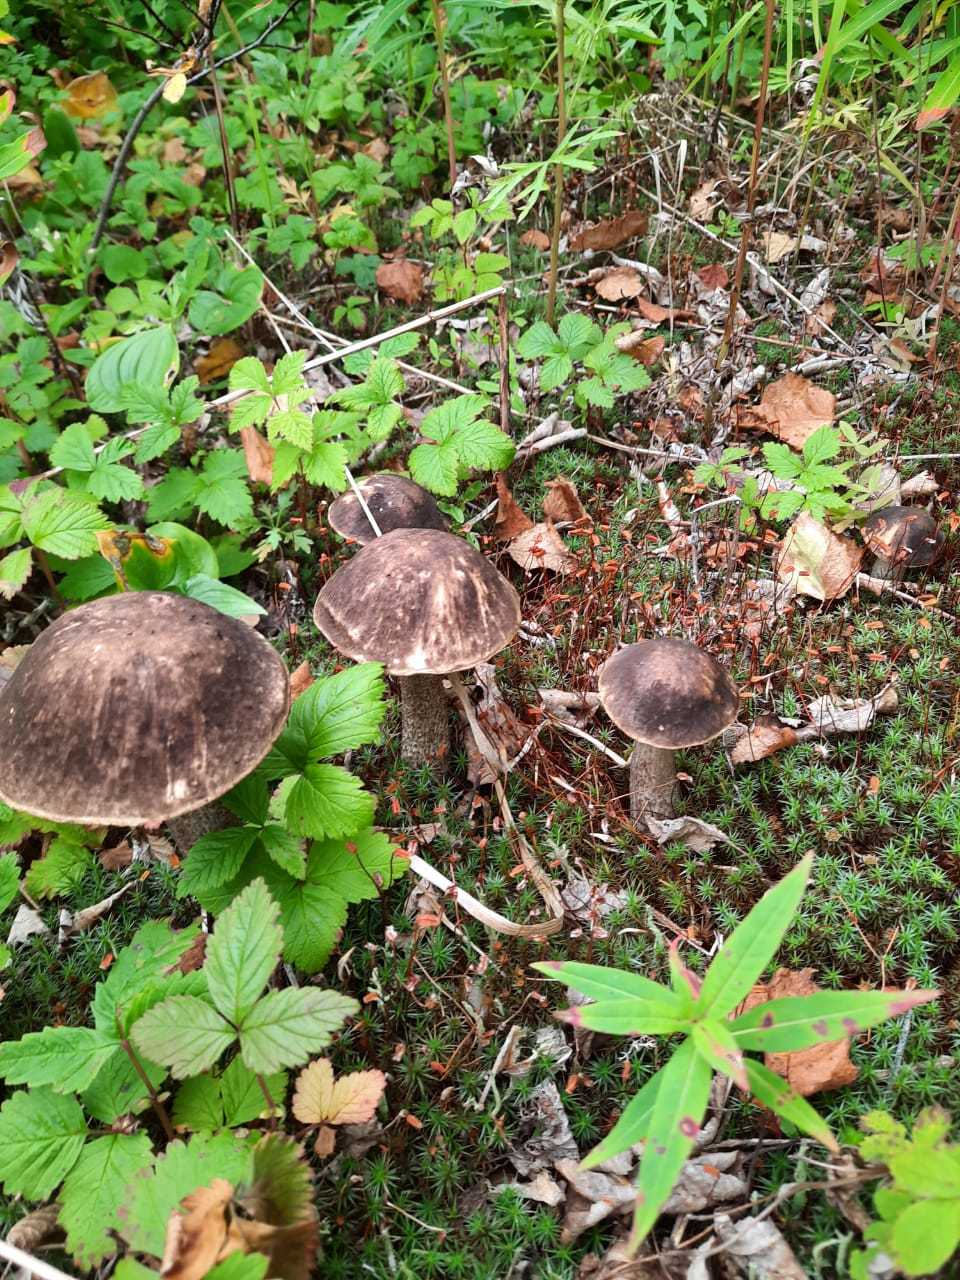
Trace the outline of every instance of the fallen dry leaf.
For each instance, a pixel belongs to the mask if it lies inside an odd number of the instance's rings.
[[[664,337],[657,335],[642,339],[639,334],[625,335],[633,340],[628,345],[617,342],[618,348],[631,356],[645,367],[651,367],[659,360],[665,348],[665,341]]]
[[[133,859],[133,851],[129,842],[125,841],[113,847],[102,850],[98,856],[100,863],[106,870],[113,871],[121,870],[130,865]]]
[[[213,340],[207,354],[194,360],[194,369],[202,385],[208,384],[227,375],[232,367],[243,355],[243,349],[229,336]]]
[[[162,160],[165,165],[180,165],[186,160],[189,153],[183,141],[178,135],[167,140],[164,144],[162,152]]]
[[[832,423],[835,415],[836,397],[832,392],[816,386],[801,375],[789,372],[764,389],[759,406],[753,411],[765,425],[765,429],[795,449],[801,450],[811,435],[821,427]]]
[[[513,560],[528,573],[542,568],[560,574],[570,573],[577,568],[577,560],[567,547],[550,521],[536,524],[510,541],[507,550]]]
[[[518,1130],[519,1145],[511,1148],[508,1155],[521,1177],[528,1177],[543,1169],[552,1167],[560,1160],[579,1161],[579,1153],[557,1085],[548,1078],[533,1089],[522,1108]]]
[[[391,151],[389,144],[382,137],[376,137],[362,147],[362,152],[382,165],[389,158]]]
[[[240,429],[240,435],[249,478],[254,483],[270,484],[272,480],[272,467],[275,454],[275,449],[261,433],[252,425]]]
[[[819,336],[832,326],[838,305],[830,299],[826,299],[807,315],[805,323],[805,331],[810,336]]]
[[[644,284],[642,277],[635,269],[628,267],[616,267],[595,282],[594,287],[597,294],[606,300],[614,302],[629,298],[637,297],[643,290]]]
[[[498,472],[495,479],[498,499],[498,505],[495,517],[495,536],[502,541],[510,541],[533,527],[533,522],[516,502],[508,485],[503,472]]]
[[[6,944],[11,947],[22,944],[30,937],[34,935],[49,935],[51,931],[42,919],[39,913],[24,903],[20,905],[6,937]]]
[[[546,518],[555,522],[567,521],[571,523],[590,519],[581,502],[574,484],[566,477],[558,476],[546,483],[546,493],[543,503],[543,513]]]
[[[735,738],[734,744],[727,753],[729,762],[733,765],[757,761],[796,744],[798,739],[795,729],[782,723],[777,716],[772,714],[759,717],[751,726],[733,726],[732,731]]]
[[[386,1077],[378,1070],[352,1072],[335,1079],[331,1062],[324,1057],[313,1061],[299,1073],[292,1104],[293,1113],[301,1123],[335,1125],[363,1123],[372,1119],[386,1086]]]
[[[304,660],[290,675],[290,689],[291,701],[293,701],[310,687],[315,682],[311,673],[309,663]]]
[[[698,269],[697,275],[702,284],[710,290],[725,289],[729,283],[729,274],[726,268],[721,264],[714,263],[706,265]]]
[[[776,231],[767,231],[760,238],[767,264],[775,264],[797,251],[806,252],[822,252],[826,247],[826,243],[822,240],[807,234],[799,236],[786,234]]]
[[[790,526],[783,538],[775,564],[776,577],[782,582],[791,584],[798,593],[823,601],[839,598],[846,594],[857,577],[865,549],[848,538],[837,535],[807,513],[801,513]]]
[[[550,238],[543,231],[533,228],[523,233],[519,242],[521,245],[533,247],[541,251],[547,251],[550,247]]]
[[[420,299],[424,290],[424,273],[421,265],[406,259],[399,259],[394,261],[382,263],[377,269],[375,278],[378,288],[390,298],[409,304],[416,304]]]
[[[221,1258],[228,1239],[227,1211],[233,1195],[233,1185],[223,1179],[213,1179],[210,1186],[201,1188],[184,1198],[179,1209],[174,1210],[167,1223],[161,1274],[168,1280],[202,1280]]]
[[[42,1206],[33,1210],[20,1219],[10,1228],[6,1237],[7,1243],[26,1252],[36,1255],[43,1246],[62,1240],[65,1234],[59,1223],[60,1206],[56,1204]]]
[[[647,229],[648,221],[646,214],[638,210],[631,210],[617,218],[602,221],[593,226],[581,230],[569,238],[569,246],[572,251],[594,250],[611,250],[644,233]]]
[[[846,1086],[857,1078],[857,1068],[849,1058],[850,1038],[846,1037],[840,1040],[819,1044],[791,1053],[765,1053],[765,1063],[768,1068],[784,1078],[795,1092],[805,1097],[815,1093]],[[744,1011],[775,999],[816,995],[821,990],[813,980],[813,968],[806,968],[798,971],[782,968],[777,970],[770,982],[757,984],[744,1003]]]
[[[537,1174],[535,1178],[528,1182],[513,1182],[493,1188],[493,1194],[499,1195],[505,1187],[514,1191],[523,1198],[546,1204],[551,1207],[555,1207],[564,1201],[565,1195],[562,1187],[544,1170]]]
[[[79,911],[74,914],[65,909],[61,911],[58,945],[62,947],[69,937],[84,932],[100,920],[112,906],[130,890],[135,887],[136,881],[131,880],[117,891],[98,902]]]
[[[731,843],[728,836],[717,827],[693,816],[687,815],[663,820],[648,816],[644,819],[650,832],[662,846],[674,842],[679,842],[696,852],[706,852],[718,843]]]
[[[712,217],[715,201],[713,197],[720,180],[712,179],[700,184],[691,195],[688,208],[690,216],[697,221],[705,221]]]
[[[74,118],[83,119],[97,118],[114,109],[117,104],[117,92],[106,74],[100,71],[79,77],[69,82],[65,87],[66,98],[63,104],[65,111]]]
[[[748,1276],[753,1280],[807,1280],[807,1275],[776,1225],[769,1219],[750,1218],[734,1223],[726,1214],[715,1215],[715,1229],[724,1247],[726,1259],[734,1264],[741,1275]],[[699,1280],[709,1275],[705,1268],[698,1272],[694,1271],[696,1259],[688,1272],[687,1280]],[[716,1246],[711,1239],[704,1248],[716,1251]]]
[[[562,1159],[555,1162],[555,1169],[569,1185],[560,1242],[568,1244],[574,1241],[587,1230],[612,1215],[632,1211],[636,1201],[636,1191],[631,1181],[624,1177],[593,1170],[582,1170],[576,1159]]]
[[[0,245],[0,286],[7,280],[15,268],[19,259],[17,247],[13,241],[5,240]]]
[[[476,718],[504,773],[523,748],[529,736],[529,729],[518,719],[498,686],[493,665],[489,663],[479,663],[474,671],[481,696],[475,707]],[[493,760],[487,761],[482,752],[470,753],[468,776],[474,786],[492,785],[494,779]]]
[[[326,1125],[319,1127],[314,1144],[314,1152],[321,1159],[329,1158],[336,1148],[336,1130]]]

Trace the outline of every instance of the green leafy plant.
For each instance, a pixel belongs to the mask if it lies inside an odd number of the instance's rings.
[[[425,414],[419,429],[424,442],[414,447],[409,456],[408,464],[412,477],[426,489],[443,496],[453,496],[471,470],[500,471],[509,466],[514,456],[515,446],[506,434],[483,417],[487,409],[486,398],[476,395],[462,395],[443,403]]]
[[[0,550],[25,540],[28,545],[10,552],[0,560],[0,598],[11,598],[21,590],[32,573],[35,555],[44,571],[49,573],[48,554],[64,560],[74,560],[97,553],[97,533],[109,529],[110,523],[91,494],[67,490],[42,479],[24,487],[0,486]]]
[[[794,1126],[834,1150],[838,1146],[824,1119],[782,1079],[746,1052],[792,1052],[851,1035],[937,997],[936,991],[824,992],[769,1001],[738,1015],[736,1011],[777,951],[802,897],[813,864],[809,854],[789,875],[767,892],[730,936],[701,978],[685,967],[675,945],[670,950],[671,984],[669,988],[640,974],[580,963],[542,962],[533,967],[590,998],[591,1003],[578,1005],[556,1016],[572,1025],[613,1035],[680,1035],[684,1038],[663,1067],[634,1096],[611,1131],[582,1163],[591,1168],[641,1142],[645,1143],[638,1174],[638,1199],[631,1244],[635,1249],[652,1228],[691,1151],[704,1118],[714,1072],[721,1073]]]

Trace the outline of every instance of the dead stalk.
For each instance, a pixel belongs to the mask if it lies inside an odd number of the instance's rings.
[[[546,312],[547,323],[552,326],[554,322],[557,286],[559,247],[562,217],[564,186],[562,164],[554,166],[554,196],[550,251],[548,292]],[[557,149],[561,145],[566,133],[565,64],[565,27],[564,0],[556,0],[557,83],[558,101]]]

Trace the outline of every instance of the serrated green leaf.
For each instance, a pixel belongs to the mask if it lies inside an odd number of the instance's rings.
[[[240,1054],[246,1066],[254,1072],[269,1073],[304,1063],[311,1055],[328,1044],[333,1033],[340,1028],[345,1020],[359,1010],[358,1002],[337,992],[309,988],[292,988],[271,992],[258,1001],[240,1028]]]
[[[447,497],[455,495],[460,471],[460,463],[453,441],[441,445],[427,444],[420,444],[414,447],[409,456],[408,463],[411,475],[418,484],[432,492]]]
[[[168,998],[147,1012],[133,1027],[130,1034],[136,1046],[149,1058],[168,1067],[175,1078],[181,1079],[211,1068],[235,1039],[235,1030],[206,1000],[193,996],[183,995]]]
[[[749,1091],[763,1105],[830,1149],[836,1151],[839,1147],[827,1123],[806,1100],[793,1090],[786,1080],[755,1060],[747,1058],[745,1062]]]
[[[197,840],[190,850],[183,864],[177,888],[177,897],[200,894],[209,889],[226,883],[237,875],[247,855],[260,835],[256,828],[244,826],[227,828],[209,833]]]
[[[909,1276],[923,1276],[937,1273],[948,1261],[960,1242],[960,1199],[930,1199],[915,1202],[900,1213],[893,1225],[889,1240],[898,1268]]]
[[[138,438],[134,455],[134,460],[137,465],[141,465],[160,457],[180,439],[181,432],[179,427],[154,424],[146,429]]]
[[[143,1081],[125,1052],[118,1047],[98,1074],[93,1083],[82,1095],[84,1109],[89,1115],[107,1125],[111,1125],[122,1116],[139,1114],[149,1106],[149,1097]],[[166,1068],[140,1055],[140,1063],[154,1090],[159,1090],[167,1075]]]
[[[45,1087],[15,1092],[0,1108],[0,1181],[10,1195],[18,1194],[29,1200],[46,1200],[75,1164],[84,1144],[87,1128],[81,1108],[73,1097],[58,1094]]]
[[[587,1169],[593,1168],[628,1150],[637,1143],[646,1139],[650,1120],[662,1081],[662,1068],[645,1083],[629,1102],[612,1130],[582,1161],[582,1168]]]
[[[327,764],[309,763],[300,774],[284,779],[277,791],[277,800],[282,809],[284,820],[290,831],[299,836],[333,837],[350,835],[372,822],[375,808],[374,798],[364,789],[360,780],[341,767]]]
[[[600,340],[601,332],[598,326],[586,316],[578,312],[571,312],[564,315],[559,322],[557,331],[560,341],[570,354],[574,360],[580,359]]]
[[[813,432],[804,443],[802,452],[804,462],[808,467],[825,461],[836,456],[843,445],[838,431],[830,425],[824,425]]]
[[[208,1274],[205,1280],[264,1280],[269,1264],[269,1259],[263,1254],[255,1252],[251,1253],[235,1252],[216,1265]]]
[[[107,460],[102,454],[95,466],[89,473],[86,486],[89,492],[98,499],[109,502],[130,501],[139,499],[145,494],[145,485],[139,474],[130,467]]]
[[[305,349],[287,353],[277,361],[271,379],[271,387],[274,395],[285,395],[290,399],[295,399],[299,404],[310,392],[303,379],[303,370],[307,354]]]
[[[297,408],[286,408],[272,414],[267,420],[267,433],[269,441],[287,440],[303,451],[311,451],[313,443],[313,425],[311,416]]]
[[[0,855],[0,911],[4,910],[16,898],[19,888],[19,862],[16,853],[9,852]]]
[[[260,841],[272,861],[281,869],[294,878],[303,879],[306,867],[306,855],[302,846],[302,841],[287,831],[285,827],[278,824],[268,824],[260,831]]]
[[[173,1105],[172,1119],[175,1126],[198,1132],[216,1132],[224,1127],[224,1112],[221,1081],[213,1076],[197,1075],[184,1081],[178,1089]]]
[[[95,1140],[84,1147],[79,1159],[65,1180],[60,1196],[59,1222],[67,1230],[66,1246],[81,1267],[91,1269],[115,1252],[116,1244],[111,1232],[120,1227],[119,1208],[129,1188],[140,1171],[148,1167],[152,1156],[150,1138],[145,1134],[113,1134]]]
[[[32,1087],[49,1086],[59,1093],[80,1092],[87,1088],[115,1049],[115,1045],[93,1029],[77,1027],[46,1027],[42,1031],[29,1033],[17,1041],[9,1041],[0,1045],[0,1076],[10,1084],[28,1084]]]
[[[92,854],[88,848],[61,838],[55,838],[48,846],[44,856],[31,864],[24,879],[24,887],[32,898],[47,898],[68,892],[75,887],[92,864]]]
[[[219,449],[207,455],[200,474],[194,497],[196,507],[227,528],[249,518],[253,512],[253,500],[246,481],[246,464],[241,450]]]
[[[60,488],[54,488],[41,493],[24,504],[22,520],[25,533],[32,544],[53,555],[70,560],[97,553],[98,548],[96,533],[109,528],[109,522],[96,505],[80,495]]]
[[[341,754],[376,741],[385,710],[385,686],[383,665],[378,663],[362,663],[316,681],[294,701],[284,730],[261,767],[265,776],[273,778],[300,769],[309,759]]]
[[[49,450],[49,458],[52,465],[73,471],[86,472],[93,470],[96,463],[96,456],[90,434],[82,423],[75,423],[64,429]]]
[[[10,600],[19,593],[28,580],[33,570],[33,561],[31,549],[27,547],[12,552],[0,559],[0,599]]]
[[[808,855],[774,887],[768,890],[727,940],[707,970],[695,1008],[700,1017],[720,1017],[736,1007],[747,995],[775,954],[803,895],[812,865],[812,855]]]
[[[792,1052],[853,1035],[938,997],[938,991],[911,990],[880,992],[848,992],[822,991],[810,996],[786,997],[757,1005],[730,1023],[731,1032],[742,1049],[772,1052]]]
[[[272,395],[271,380],[262,362],[257,357],[242,357],[233,364],[229,372],[228,385],[230,391],[245,390],[255,392],[259,392],[268,397]]]
[[[553,390],[569,382],[573,376],[574,368],[572,360],[566,353],[560,353],[551,356],[545,360],[540,370],[539,381],[540,389],[545,392]]]
[[[92,1007],[97,1030],[116,1036],[117,1012],[125,1008],[134,996],[153,981],[161,979],[175,965],[196,939],[199,930],[196,924],[181,930],[173,930],[167,920],[149,920],[138,929],[129,943],[119,952],[106,978],[96,986]]]
[[[312,1176],[301,1146],[292,1138],[280,1133],[270,1133],[261,1138],[253,1150],[253,1168],[251,1185],[242,1191],[242,1203],[253,1218],[280,1226],[291,1226],[302,1222],[313,1214],[313,1199]]]
[[[348,462],[348,454],[345,446],[334,441],[314,441],[313,445],[308,453],[301,455],[299,462],[304,474],[312,485],[329,488],[335,492],[342,492],[347,486],[345,468]]]
[[[262,878],[250,884],[220,916],[207,944],[204,971],[212,1001],[221,1014],[236,1026],[243,1024],[258,1000],[280,958],[284,936],[278,922],[279,909]]]
[[[476,420],[459,429],[453,438],[457,453],[464,466],[479,470],[504,470],[510,465],[515,454],[515,445],[505,433],[488,421]]]
[[[547,322],[542,320],[536,322],[520,336],[517,346],[518,353],[523,359],[530,360],[539,359],[563,351],[565,345]]]

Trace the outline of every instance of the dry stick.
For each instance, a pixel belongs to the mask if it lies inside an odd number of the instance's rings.
[[[210,81],[213,89],[217,124],[221,148],[231,224],[235,233],[239,235],[240,221],[231,153],[225,126],[223,99],[216,71],[211,67],[210,74]]]
[[[304,372],[335,362],[358,351],[377,346],[394,336],[421,328],[480,303],[488,301],[504,293],[504,286],[500,285],[466,299],[429,312],[422,316],[371,337],[359,340],[329,353],[307,361],[303,368]],[[230,404],[251,393],[245,390],[228,392],[207,403],[206,407],[208,411]],[[130,440],[138,437],[148,428],[144,426],[111,439]],[[53,467],[36,477],[43,480],[61,473],[63,467]],[[105,446],[95,448],[95,454],[99,455]]]
[[[431,0],[431,5],[441,80],[441,86],[446,133],[450,184],[452,190],[457,180],[457,169],[453,119],[450,92],[450,86],[445,43],[445,32],[446,18],[438,0]]]
[[[411,871],[446,893],[451,893],[458,906],[486,926],[502,934],[522,938],[537,939],[556,934],[562,927],[562,919],[557,918],[533,925],[516,924],[493,910],[461,888],[418,855],[408,855],[408,862]]]
[[[0,1241],[0,1257],[22,1269],[28,1275],[38,1277],[42,1280],[73,1280],[75,1278],[5,1241]]]
[[[562,164],[554,165],[554,191],[553,218],[551,234],[548,291],[546,318],[548,324],[553,327],[555,311],[559,250],[564,189]],[[557,148],[561,146],[566,133],[565,64],[565,23],[564,0],[556,0],[557,77],[558,109]]]
[[[747,216],[743,223],[727,318],[714,367],[717,371],[726,359],[733,333],[738,308],[752,227],[752,217],[755,208],[758,169],[763,133],[763,123],[766,109],[775,9],[775,0],[766,0],[766,10],[762,70],[756,111],[747,204]]]
[[[511,435],[510,420],[509,357],[508,321],[506,295],[502,294],[499,300],[498,307],[500,358],[501,363],[499,391],[500,426],[502,431],[507,435]]]

